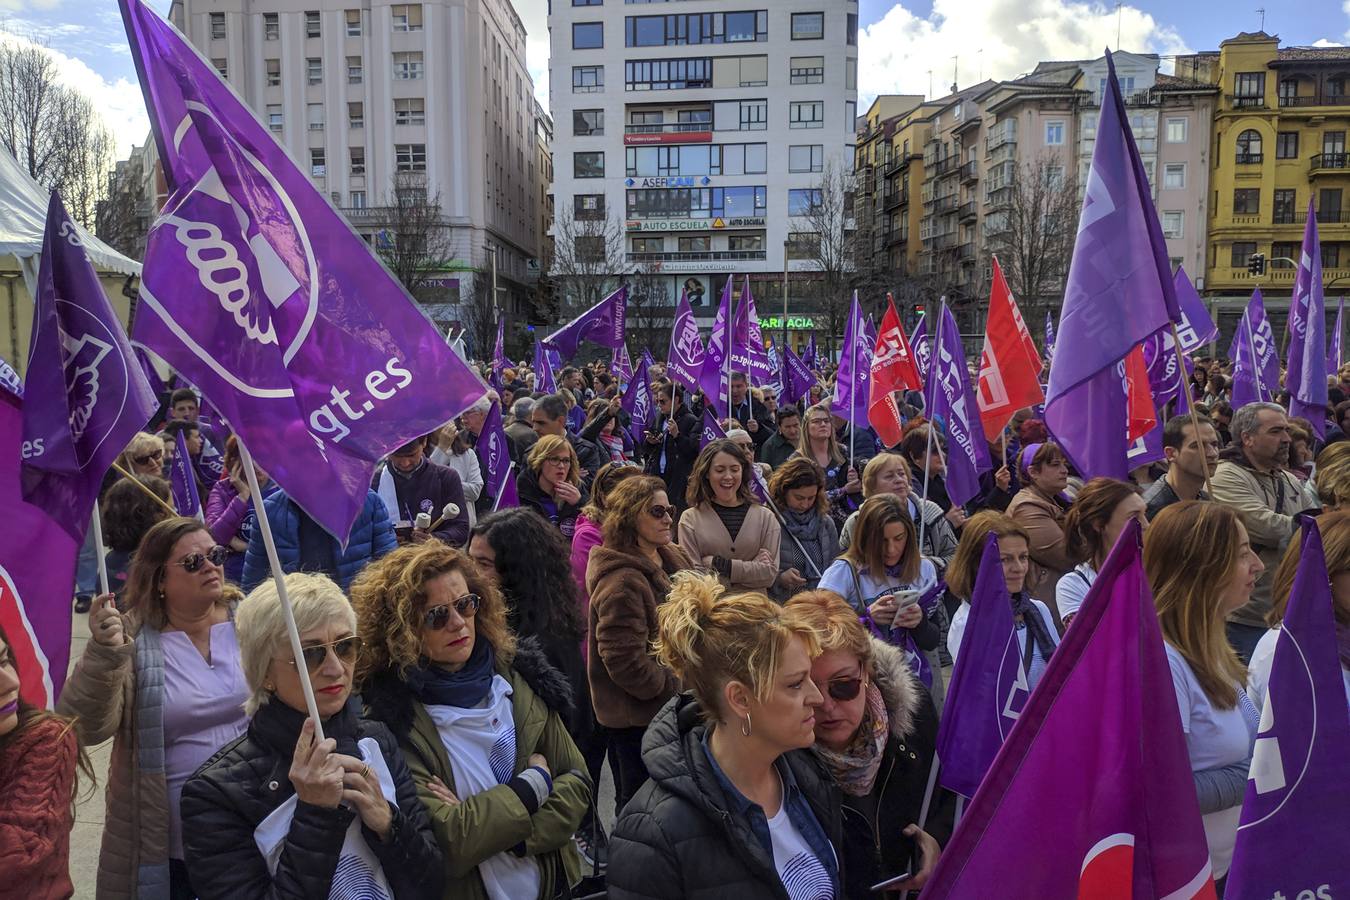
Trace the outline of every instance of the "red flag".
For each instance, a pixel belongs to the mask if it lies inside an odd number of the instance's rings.
[[[994,257],[992,285],[977,395],[985,437],[991,443],[997,440],[1017,410],[1044,402],[1044,395],[1039,378],[1043,365],[1031,336],[1005,280],[998,262]]]
[[[893,392],[911,389],[921,389],[922,385],[913,353],[901,325],[892,297],[888,292],[888,306],[877,335],[873,353],[868,410],[868,419],[886,447],[892,447],[899,443],[902,435],[902,418]]]
[[[1128,429],[1128,440],[1132,443],[1152,430],[1157,424],[1157,414],[1153,401],[1149,382],[1147,365],[1141,345],[1137,345],[1125,358],[1125,377],[1127,389]]]

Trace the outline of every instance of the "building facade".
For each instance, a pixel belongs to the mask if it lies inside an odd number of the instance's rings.
[[[802,219],[827,171],[852,172],[856,117],[857,0],[781,0],[764,8],[715,0],[633,3],[558,0],[550,6],[550,93],[555,127],[554,234],[557,258],[576,252],[583,239],[589,253],[607,253],[611,235],[614,252],[610,265],[626,273],[644,273],[643,283],[671,310],[683,289],[705,324],[714,315],[722,284],[729,274],[750,274],[757,294],[777,306],[785,272],[790,267],[794,283],[809,279],[810,260],[788,260],[787,236],[803,230]]]

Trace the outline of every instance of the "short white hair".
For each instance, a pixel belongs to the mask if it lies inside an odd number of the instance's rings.
[[[243,672],[250,692],[243,709],[251,717],[269,700],[271,692],[264,688],[272,659],[291,656],[285,618],[274,579],[269,578],[253,590],[239,606],[234,618]],[[303,633],[337,621],[345,624],[354,634],[357,628],[355,611],[339,586],[326,576],[307,573],[293,573],[283,576],[298,631]]]
[[[490,411],[492,404],[497,398],[496,392],[490,390],[485,393],[468,408],[464,412],[476,412],[485,415]]]

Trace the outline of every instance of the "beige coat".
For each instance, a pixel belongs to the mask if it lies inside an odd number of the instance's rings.
[[[1017,493],[1006,510],[1007,514],[1027,531],[1030,538],[1029,552],[1032,562],[1025,584],[1026,591],[1033,597],[1046,603],[1053,613],[1056,626],[1062,628],[1056,604],[1056,586],[1060,578],[1074,567],[1075,562],[1068,556],[1064,529],[1065,509],[1028,486]]]
[[[781,528],[775,516],[761,504],[752,504],[734,543],[715,510],[706,502],[681,513],[678,530],[678,542],[695,563],[712,569],[712,557],[719,556],[731,559],[731,575],[729,586],[733,588],[765,590],[771,586],[778,575]],[[769,563],[754,562],[761,547],[769,552]]]

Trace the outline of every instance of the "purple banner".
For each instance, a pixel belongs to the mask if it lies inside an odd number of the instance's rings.
[[[176,436],[175,454],[169,465],[170,484],[174,506],[180,516],[202,519],[202,508],[194,469],[185,438],[185,431],[179,430]]]
[[[634,372],[631,360],[625,343],[614,351],[611,360],[611,372],[621,385],[627,385],[633,377]]]
[[[944,303],[941,309],[933,361],[925,390],[925,407],[931,417],[943,421],[947,443],[946,484],[948,496],[954,505],[962,506],[980,494],[979,474],[990,470],[992,466],[975,396],[970,379],[959,332],[950,309]]]
[[[557,331],[543,339],[545,344],[557,350],[562,360],[567,361],[574,357],[581,342],[585,339],[612,349],[623,346],[625,339],[625,320],[628,286],[624,285]]]
[[[830,412],[850,422],[850,427],[860,424],[865,428],[868,422],[868,407],[870,392],[870,369],[873,344],[868,342],[865,323],[860,308],[856,291],[854,291],[840,355]]]
[[[686,291],[682,291],[674,322],[666,363],[666,372],[673,382],[683,385],[690,392],[699,390],[706,352]]]
[[[804,360],[798,357],[790,347],[784,347],[784,382],[781,403],[786,404],[798,404],[809,394],[809,390],[817,381],[816,377]]]
[[[552,394],[557,391],[555,372],[552,364],[551,355],[540,341],[535,340],[533,367],[535,372],[535,391]]]
[[[1045,321],[1044,336],[1043,345],[1044,343],[1044,355],[1049,360],[1053,355],[1055,343],[1055,334],[1052,313],[1047,309]]]
[[[510,438],[504,430],[502,413],[500,403],[494,402],[484,420],[480,435],[474,449],[480,463],[484,480],[484,494],[489,497],[497,497],[508,480],[508,471],[510,467]]]
[[[646,430],[655,421],[656,413],[655,405],[649,382],[648,370],[652,360],[649,353],[644,349],[636,370],[630,379],[626,390],[621,400],[621,407],[630,417],[629,432],[636,446],[640,446],[644,440]]]
[[[775,373],[769,361],[748,278],[746,275],[742,297],[736,306],[733,329],[731,371],[746,373],[749,384],[762,385],[772,381]]]
[[[1279,383],[1279,358],[1271,326],[1265,312],[1262,295],[1259,288],[1254,291],[1239,323],[1229,350],[1229,357],[1234,363],[1231,403],[1235,410],[1251,402],[1272,400]]]
[[[1173,280],[1183,320],[1178,323],[1178,333],[1184,354],[1192,354],[1202,346],[1217,339],[1219,330],[1183,268],[1179,266]]]
[[[1334,329],[1328,340],[1327,372],[1329,375],[1337,372],[1341,366],[1343,354],[1342,347],[1344,303],[1343,297],[1338,300],[1338,309]]]
[[[1325,438],[1328,397],[1326,362],[1325,318],[1320,244],[1313,200],[1310,195],[1301,254],[1292,292],[1289,320],[1290,337],[1284,388],[1290,393],[1289,415],[1307,419],[1319,440]]]
[[[732,314],[731,299],[733,284],[730,276],[724,287],[714,325],[708,343],[700,377],[700,387],[704,394],[706,406],[719,414],[729,409],[729,374],[728,365],[730,349],[730,330]]]
[[[911,351],[913,352],[919,375],[926,381],[932,358],[932,349],[927,332],[927,316],[925,315],[920,318],[910,338]]]
[[[816,337],[813,331],[809,336],[807,345],[801,357],[802,362],[810,370],[815,371],[818,362],[817,353]]]

